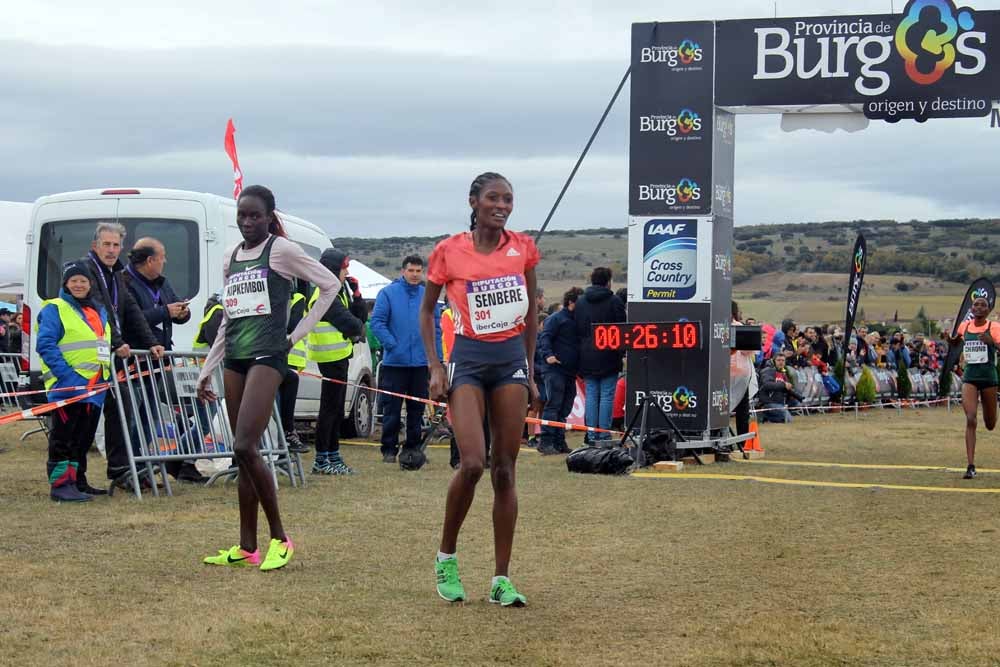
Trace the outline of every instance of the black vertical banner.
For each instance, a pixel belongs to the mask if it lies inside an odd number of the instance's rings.
[[[630,177],[629,213],[634,216],[686,216],[708,214],[712,204],[712,154],[714,93],[714,23],[709,21],[698,22],[633,24],[630,123]]]
[[[978,298],[986,298],[992,307],[995,306],[996,300],[995,286],[991,280],[981,277],[972,282],[965,295],[951,331],[951,337],[956,336],[959,327],[962,322],[972,318],[971,307],[974,300]],[[940,377],[945,377],[954,367],[962,351],[962,345],[953,345],[949,347],[948,354],[942,367]]]
[[[846,309],[845,325],[842,358],[846,359],[849,348],[849,344],[859,304],[864,275],[868,256],[866,242],[863,235],[859,233],[851,257],[850,278],[848,288],[848,297]]]

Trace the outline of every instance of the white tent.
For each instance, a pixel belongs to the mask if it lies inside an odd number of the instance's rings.
[[[351,259],[348,266],[348,274],[358,280],[363,298],[367,300],[374,300],[381,289],[393,281],[354,259]]]

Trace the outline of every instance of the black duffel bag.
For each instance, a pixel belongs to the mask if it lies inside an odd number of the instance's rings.
[[[620,447],[607,448],[597,447],[585,447],[576,449],[566,457],[566,462],[569,472],[592,474],[618,475],[623,474],[633,465],[634,461],[627,449]]]

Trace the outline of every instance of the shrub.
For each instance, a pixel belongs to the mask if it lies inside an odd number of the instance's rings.
[[[895,287],[897,291],[905,292],[911,290],[911,285],[905,282],[900,281],[895,284]]]
[[[770,297],[770,293],[765,291],[758,291],[751,294],[751,299],[762,299]]]
[[[877,393],[877,387],[874,375],[870,368],[866,366],[862,369],[862,374],[858,382],[856,389],[856,399],[859,404],[870,404],[876,401]]]

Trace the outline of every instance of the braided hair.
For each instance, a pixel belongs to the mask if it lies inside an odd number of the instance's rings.
[[[272,216],[272,220],[269,224],[268,228],[268,232],[277,236],[288,238],[281,222],[276,213],[276,205],[275,198],[271,190],[264,186],[260,185],[251,185],[241,191],[240,198],[248,196],[253,196],[258,198],[265,204],[265,208],[268,214]]]
[[[482,189],[486,184],[495,180],[503,180],[509,186],[511,185],[509,180],[501,174],[494,172],[485,172],[476,177],[470,186],[469,197],[478,197]],[[476,214],[474,209],[470,214],[470,231],[476,229]]]

